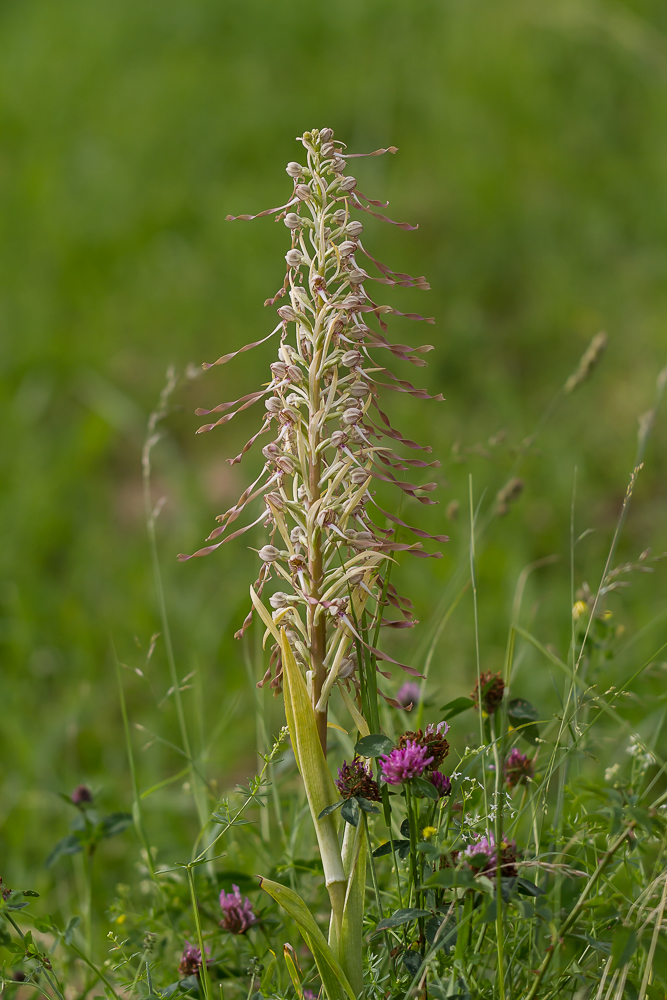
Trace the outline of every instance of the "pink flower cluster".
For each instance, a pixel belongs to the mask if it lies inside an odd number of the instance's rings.
[[[477,840],[468,846],[463,853],[463,857],[471,863],[471,867],[478,872],[488,872],[496,868],[498,861],[498,855],[493,833],[486,835],[478,835]],[[503,837],[500,843],[500,857],[501,867],[505,875],[516,875],[515,863],[516,859],[516,841],[508,841]],[[482,862],[473,860],[483,858]]]
[[[398,785],[413,778],[421,776],[433,760],[433,756],[427,756],[428,750],[427,746],[422,746],[409,739],[403,747],[394,749],[387,755],[383,755],[379,758],[381,766],[383,779],[389,784]]]
[[[433,771],[427,776],[435,787],[438,793],[439,798],[445,797],[451,795],[451,782],[450,778],[439,771]]]
[[[220,892],[220,904],[224,915],[220,925],[223,929],[235,934],[244,934],[257,920],[253,910],[252,904],[248,898],[242,899],[238,885],[232,885],[233,893]]]
[[[520,752],[517,748],[513,748],[510,752],[505,762],[504,769],[504,774],[507,785],[512,788],[533,778],[533,760],[527,757],[527,755]]]

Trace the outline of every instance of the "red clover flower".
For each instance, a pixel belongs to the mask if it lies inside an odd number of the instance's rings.
[[[496,870],[498,859],[494,835],[490,833],[486,835],[478,835],[476,841],[469,845],[463,852],[463,857],[474,871],[487,873]],[[516,876],[516,841],[508,841],[504,836],[500,843],[500,861],[503,874],[507,876]]]
[[[429,773],[428,778],[437,790],[439,798],[445,797],[451,795],[451,781],[449,777],[436,770]]]
[[[202,964],[201,950],[196,946],[186,941],[185,945],[178,968],[178,971],[183,977],[198,974]]]
[[[252,904],[248,898],[242,899],[238,885],[232,885],[233,893],[221,892],[219,901],[224,914],[220,926],[231,933],[240,935],[245,933],[255,923],[257,919],[253,911]]]
[[[379,758],[382,770],[382,776],[388,784],[398,785],[417,777],[421,776],[433,760],[432,756],[427,756],[428,748],[411,740],[407,740],[403,747],[396,747],[387,755],[383,755]]]
[[[371,801],[380,801],[380,795],[377,783],[373,778],[370,770],[366,768],[361,758],[356,757],[349,765],[345,760],[339,770],[335,784],[342,797],[346,799],[359,796]]]
[[[410,707],[414,704],[418,704],[421,700],[421,688],[419,684],[413,681],[406,681],[401,687],[396,695],[396,699],[401,707],[406,708]]]
[[[78,806],[83,805],[92,804],[93,800],[93,796],[91,790],[86,785],[80,784],[75,788],[71,794],[71,800],[73,804]]]
[[[520,784],[524,784],[533,778],[533,759],[528,758],[526,754],[521,753],[517,748],[513,748],[510,752],[505,762],[504,769],[505,780],[509,788],[514,788]]]

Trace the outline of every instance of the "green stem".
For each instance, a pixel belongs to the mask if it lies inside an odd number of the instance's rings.
[[[196,894],[194,879],[194,871],[191,865],[186,866],[191,899],[193,915],[196,929],[199,949],[201,954],[201,968],[200,966],[201,979],[205,1000],[211,1000],[211,990],[207,965],[205,948],[198,904]]]
[[[57,980],[54,973],[53,978],[47,969],[42,964],[41,969],[47,981],[54,991],[60,1000],[65,1000],[62,992],[57,984]],[[23,943],[25,937],[19,926],[7,911],[2,914],[8,922],[12,925]],[[36,984],[34,984],[44,995],[48,995]]]
[[[87,955],[72,942],[70,946],[82,960],[86,964],[90,967],[108,988],[117,1000],[121,1000],[118,993],[114,989],[110,982],[103,973],[88,957]]]
[[[372,850],[367,815],[365,811],[360,809],[368,850],[372,881],[374,889],[380,920],[384,917],[376,871]]]

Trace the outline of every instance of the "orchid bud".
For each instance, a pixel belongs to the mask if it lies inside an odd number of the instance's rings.
[[[335,430],[332,434],[330,439],[332,447],[339,448],[343,448],[347,441],[347,435],[344,431],[340,430]]]
[[[276,464],[279,469],[284,473],[288,475],[292,474],[294,470],[294,463],[290,457],[286,456],[282,456],[277,459]]]
[[[347,257],[351,255],[356,251],[357,247],[356,243],[352,241],[345,241],[339,245],[338,249],[341,257]]]
[[[320,131],[319,136],[322,143],[330,142],[334,135],[334,131],[330,128],[326,127]]]
[[[306,534],[303,528],[299,524],[291,530],[290,535],[290,540],[295,544],[299,543],[303,538],[305,540]]]
[[[355,239],[359,237],[363,231],[363,224],[356,220],[351,220],[346,227],[346,234]]]
[[[368,391],[368,387],[365,383],[361,382],[357,382],[348,388],[348,393],[355,398],[360,399],[367,395]]]
[[[298,162],[292,161],[286,165],[286,171],[290,177],[296,178],[302,175],[304,171],[304,169]]]
[[[350,475],[350,479],[352,483],[356,485],[360,485],[364,483],[370,474],[368,470],[358,468],[351,471]]]
[[[267,544],[258,551],[259,556],[264,562],[269,563],[276,561],[280,556],[280,551],[274,546],[270,544]]]
[[[362,418],[362,414],[359,409],[350,407],[343,412],[342,421],[346,424],[353,425],[359,422]]]
[[[354,285],[359,285],[366,279],[370,276],[362,269],[354,268],[349,271],[349,279],[350,283]]]
[[[275,443],[271,443],[266,446],[262,449],[262,453],[267,460],[272,461],[280,454],[280,450]]]
[[[337,515],[334,509],[330,508],[325,508],[318,513],[317,518],[317,522],[320,527],[324,527],[337,521]]]
[[[268,412],[273,414],[277,414],[282,408],[282,401],[277,397],[273,396],[265,401],[265,407]]]
[[[270,365],[271,370],[275,376],[281,379],[285,377],[286,371],[286,365],[281,362],[275,362]]]
[[[296,230],[300,228],[302,224],[302,219],[295,213],[291,212],[286,214],[284,221],[284,223],[288,228],[292,230]]]
[[[357,665],[351,657],[344,657],[341,661],[338,671],[338,679],[345,679],[350,677],[354,674]]]
[[[296,320],[296,315],[294,311],[291,306],[286,306],[278,308],[277,312],[281,319],[287,322],[291,322]]]
[[[305,201],[309,199],[312,195],[311,188],[305,184],[301,184],[296,187],[295,192],[297,198],[301,201]]]
[[[265,496],[265,501],[269,506],[274,508],[279,511],[285,511],[285,503],[279,492],[270,492]],[[274,448],[277,453],[279,450],[275,444],[267,446],[267,448]]]
[[[358,365],[363,361],[363,357],[359,351],[355,350],[349,350],[341,357],[342,364],[348,367],[354,367]]]
[[[344,209],[338,209],[333,213],[332,220],[338,225],[343,225],[348,217],[348,212]]]
[[[302,369],[295,365],[290,365],[287,370],[287,374],[290,380],[294,383],[300,383],[303,379],[303,374]]]
[[[300,265],[303,261],[303,256],[301,252],[296,249],[292,249],[285,255],[285,259],[289,267],[296,267]]]
[[[269,602],[272,607],[277,610],[282,609],[291,605],[290,597],[286,593],[278,591],[269,598]]]
[[[291,645],[297,642],[300,638],[299,633],[292,629],[286,629],[286,636]]]
[[[340,190],[344,191],[349,192],[353,191],[356,187],[357,182],[355,177],[349,175],[345,176],[340,180],[339,185]]]
[[[295,393],[291,393],[291,394],[287,396],[286,401],[288,407],[292,407],[299,406],[306,401],[299,395]]]
[[[343,173],[346,167],[346,162],[343,158],[339,156],[335,156],[332,161],[332,169],[335,173],[339,174]]]
[[[359,308],[364,302],[364,298],[358,295],[350,294],[342,301],[342,308],[349,310],[354,310]]]

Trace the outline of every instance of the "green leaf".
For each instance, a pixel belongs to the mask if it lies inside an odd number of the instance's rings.
[[[373,857],[377,858],[392,854],[392,841],[388,841],[373,851]],[[410,845],[409,840],[393,840],[394,849],[405,846],[409,849]]]
[[[472,699],[468,697],[460,697],[449,702],[439,710],[444,713],[444,720],[448,721],[465,711],[475,706]]]
[[[362,810],[367,813],[375,814],[379,814],[380,810],[375,803],[365,798],[360,796],[356,796],[356,801]]]
[[[299,895],[290,888],[262,878],[261,887],[282,906],[297,924],[302,935],[315,960],[328,1000],[341,1000],[345,994],[351,1000],[356,1000],[355,994],[339,963],[308,908]]]
[[[359,821],[359,806],[356,799],[353,797],[344,801],[341,808],[341,814],[345,821],[356,827]]]
[[[390,916],[380,921],[377,925],[373,934],[380,932],[386,929],[391,928],[405,924],[422,917],[431,916],[431,911],[417,908],[404,908],[397,910]]]
[[[103,818],[100,823],[100,835],[104,839],[114,836],[123,832],[134,822],[131,813],[115,812]]]
[[[525,878],[519,877],[516,880],[516,886],[517,890],[520,894],[535,897],[547,894],[545,890]]]
[[[467,868],[456,869],[450,868],[446,868],[437,872],[424,883],[424,887],[428,888],[432,887],[453,888],[472,888],[475,884],[475,878],[472,872]]]
[[[516,698],[509,702],[508,709],[508,714],[512,720],[520,722],[536,722],[539,718],[539,712],[532,704],[524,699]]]
[[[33,890],[23,890],[23,892],[22,893],[24,897],[30,897],[39,898],[40,894],[37,892]]]
[[[438,791],[433,784],[429,780],[422,777],[416,777],[412,779],[411,785],[413,790],[417,795],[419,797],[428,798],[434,801],[438,801],[439,797]]]
[[[318,815],[318,819],[321,819],[328,815],[332,813],[343,806],[345,800],[342,799],[337,802],[324,808]]]
[[[618,968],[624,966],[630,961],[636,950],[638,945],[637,935],[634,928],[622,927],[619,931],[615,932],[612,944],[612,972]]]
[[[82,842],[76,834],[70,834],[57,842],[47,858],[45,865],[49,869],[60,857],[75,854],[81,852],[82,848]]]
[[[393,741],[383,734],[371,734],[360,739],[355,746],[355,752],[361,756],[368,758],[377,757],[384,754],[388,754],[394,749],[395,745]]]
[[[66,944],[69,945],[73,942],[74,933],[81,921],[81,917],[77,915],[70,918],[64,932],[64,939]]]
[[[416,977],[420,971],[422,964],[422,957],[418,952],[408,951],[403,954],[403,962],[411,976]]]

